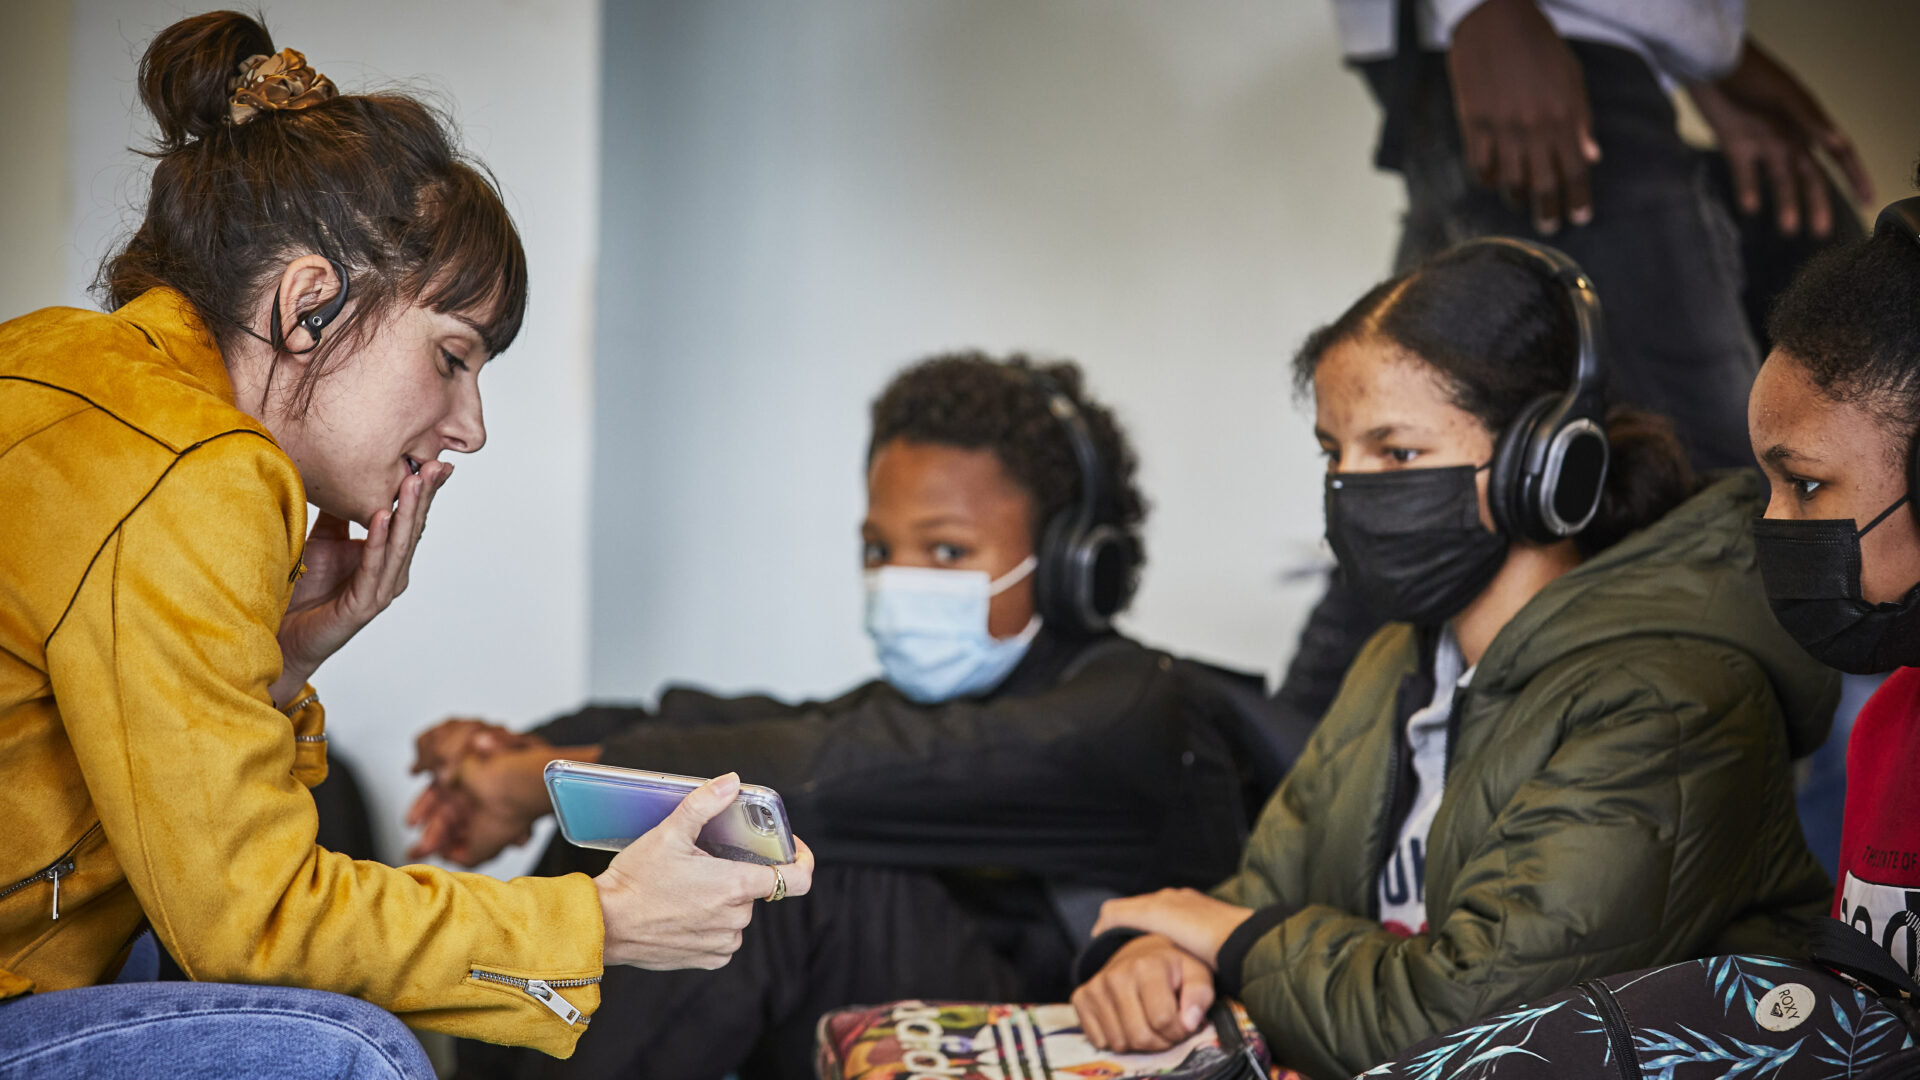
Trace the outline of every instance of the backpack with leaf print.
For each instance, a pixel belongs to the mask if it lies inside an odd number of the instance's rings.
[[[1722,956],[1585,981],[1567,991],[1426,1040],[1362,1076],[1408,1080],[1698,1080],[1727,1077],[1761,1080],[1889,1080],[1920,1077],[1920,990],[1866,938],[1836,923],[1818,939],[1836,944],[1844,959],[1815,949],[1822,962],[1795,962],[1759,956]]]

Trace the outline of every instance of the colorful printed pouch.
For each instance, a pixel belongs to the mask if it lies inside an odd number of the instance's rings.
[[[817,1074],[824,1080],[1172,1080],[1275,1080],[1294,1074],[1272,1072],[1267,1048],[1242,1007],[1232,1002],[1217,1003],[1209,1015],[1210,1023],[1184,1042],[1161,1053],[1110,1053],[1092,1047],[1071,1004],[1000,1004],[904,1001],[880,1006],[849,1007],[825,1014],[818,1025]]]

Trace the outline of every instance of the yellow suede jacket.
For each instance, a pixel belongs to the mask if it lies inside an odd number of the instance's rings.
[[[596,891],[587,876],[506,881],[418,866],[397,869],[318,849],[311,787],[326,776],[324,713],[316,704],[285,717],[267,692],[282,667],[275,633],[298,573],[306,529],[305,493],[295,466],[261,424],[237,409],[221,355],[179,294],[156,288],[112,314],[48,308],[0,326],[0,836],[0,998],[95,984],[114,976],[132,939],[148,924],[193,979],[309,987],[367,999],[419,1027],[568,1056],[598,1001],[604,931]]]

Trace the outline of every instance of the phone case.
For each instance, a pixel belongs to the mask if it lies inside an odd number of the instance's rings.
[[[576,846],[619,851],[663,821],[688,794],[705,783],[705,779],[556,759],[545,767],[544,778],[562,835]],[[795,846],[782,799],[774,790],[744,783],[735,802],[706,824],[696,844],[716,857],[768,865],[787,864],[795,859]]]

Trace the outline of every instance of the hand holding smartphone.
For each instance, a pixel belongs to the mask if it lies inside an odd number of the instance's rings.
[[[707,782],[699,778],[556,759],[545,767],[544,778],[562,835],[574,845],[618,852],[665,820],[688,794]],[[781,796],[767,787],[742,784],[736,801],[706,824],[695,845],[715,857],[772,866],[794,862],[796,847]]]

